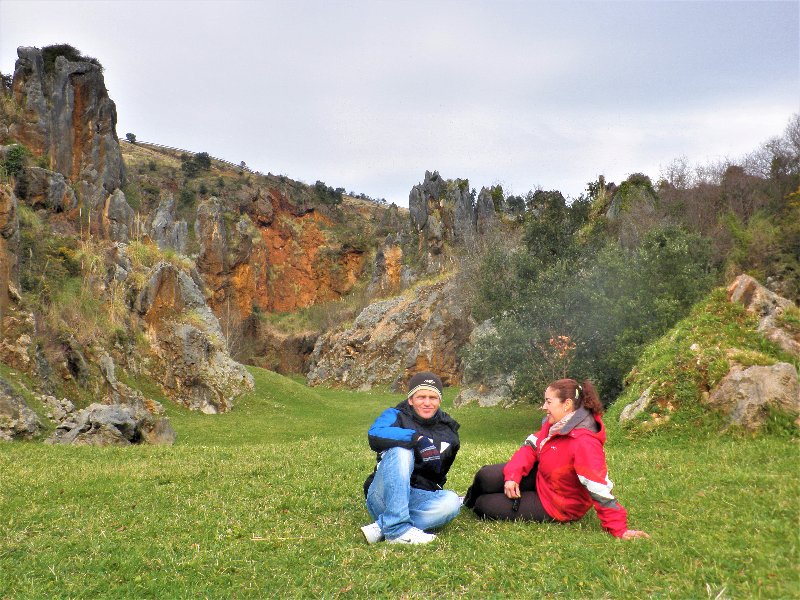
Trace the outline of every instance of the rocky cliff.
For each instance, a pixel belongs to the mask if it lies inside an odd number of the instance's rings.
[[[476,200],[474,190],[470,191],[468,179],[444,180],[437,171],[432,172],[426,171],[424,179],[421,183],[413,187],[409,195],[409,210],[412,224],[418,234],[418,250],[426,270],[430,273],[451,269],[455,266],[454,259],[457,249],[471,246],[478,235],[488,232],[497,219],[490,194],[485,187]]]
[[[477,197],[465,180],[446,180],[431,171],[410,193],[410,211],[349,197],[319,181],[312,187],[283,176],[255,173],[208,156],[145,143],[119,143],[116,133],[116,109],[105,88],[100,63],[65,45],[41,49],[20,47],[12,87],[3,91],[0,117],[0,142],[5,151],[24,158],[0,194],[0,216],[3,238],[0,249],[3,322],[2,361],[42,379],[42,394],[72,395],[78,408],[89,404],[79,397],[87,390],[114,403],[122,386],[109,383],[107,362],[130,378],[155,377],[166,396],[190,408],[212,413],[231,409],[234,397],[250,387],[252,379],[229,355],[283,371],[314,369],[311,379],[363,386],[402,378],[415,369],[434,368],[451,384],[462,376],[458,351],[472,328],[467,309],[454,284],[441,281],[398,296],[421,277],[451,272],[459,254],[498,222],[490,192],[484,189]],[[338,347],[357,348],[344,334],[319,334],[357,315],[371,300],[391,298],[369,307],[356,320],[358,328],[377,319],[382,323],[345,366],[337,364]],[[302,324],[285,330],[271,314],[297,313]]]
[[[125,172],[116,132],[116,107],[106,90],[101,66],[96,60],[84,57],[68,46],[57,46],[44,49],[25,47],[19,48],[13,79],[12,92],[15,103],[22,108],[21,118],[8,124],[5,129],[5,137],[23,144],[43,159],[44,165],[50,170],[61,174],[71,182],[86,205],[99,211],[109,195],[123,186]]]
[[[307,379],[310,385],[326,384],[343,385],[359,389],[369,389],[374,386],[390,384],[397,388],[401,387],[414,372],[425,370],[436,372],[446,385],[459,384],[462,371],[459,350],[466,342],[473,325],[467,308],[454,280],[450,278],[443,281],[419,284],[404,294],[371,304],[360,313],[351,326],[342,330],[329,332],[320,337],[315,346]]]

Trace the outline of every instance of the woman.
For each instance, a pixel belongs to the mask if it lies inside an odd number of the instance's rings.
[[[480,518],[550,522],[565,522],[579,520],[593,504],[603,527],[614,536],[621,538],[650,537],[646,532],[628,529],[626,512],[611,493],[613,484],[608,478],[603,445],[606,439],[605,427],[601,418],[603,408],[596,391],[588,380],[582,386],[572,379],[560,379],[550,384],[545,391],[543,408],[547,414],[539,432],[528,437],[523,445],[506,464],[487,465],[478,471],[464,501]]]

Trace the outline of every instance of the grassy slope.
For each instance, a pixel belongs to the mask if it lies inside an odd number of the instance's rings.
[[[631,514],[631,525],[649,531],[654,539],[623,542],[603,532],[593,512],[575,525],[534,525],[480,522],[466,511],[445,529],[435,543],[425,547],[366,546],[357,527],[368,521],[360,485],[375,461],[366,444],[366,429],[381,409],[400,400],[396,394],[310,389],[274,373],[253,369],[258,387],[228,415],[208,416],[168,408],[180,440],[174,447],[90,448],[53,447],[32,443],[0,444],[0,598],[394,597],[703,598],[788,598],[800,596],[798,566],[798,511],[797,444],[779,436],[750,440],[709,434],[683,439],[653,434],[642,440],[626,439],[614,424],[610,425],[609,465],[619,496]],[[532,407],[500,410],[471,408],[448,409],[462,424],[462,451],[451,474],[450,487],[463,494],[479,465],[505,460],[540,418]],[[453,390],[447,390],[445,406],[451,406]]]

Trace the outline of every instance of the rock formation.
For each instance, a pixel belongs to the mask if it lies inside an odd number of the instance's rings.
[[[94,403],[74,414],[66,413],[64,419],[46,442],[52,444],[61,444],[107,446],[112,445],[125,446],[138,443],[146,443],[158,445],[172,445],[176,438],[176,434],[167,420],[163,418],[154,418],[151,412],[129,405],[109,405]]]
[[[706,402],[710,406],[727,414],[731,423],[739,425],[748,430],[756,430],[764,424],[771,409],[798,416],[800,412],[800,386],[796,368],[790,363],[779,363],[769,366],[759,366],[743,367],[736,364],[723,379],[711,392]]]
[[[0,378],[0,440],[10,441],[17,439],[29,439],[38,433],[41,425],[36,413],[29,408],[23,397],[19,394],[4,380]]]
[[[409,210],[412,224],[419,235],[419,253],[424,259],[428,272],[437,272],[452,267],[452,259],[447,250],[448,246],[468,244],[473,241],[476,234],[476,212],[474,199],[469,189],[469,180],[444,180],[438,173],[426,171],[423,182],[413,187],[409,195]],[[485,202],[481,207],[482,212],[486,210]]]
[[[188,227],[186,221],[175,219],[175,203],[174,199],[171,195],[159,204],[157,211],[150,228],[150,236],[162,250],[167,249],[172,249],[182,254],[186,253],[188,237]]]
[[[38,167],[27,167],[16,180],[15,191],[18,198],[33,208],[42,208],[58,212],[66,212],[74,210],[78,204],[75,194],[69,183],[62,174]]]
[[[148,325],[147,333],[157,363],[152,367],[168,396],[187,407],[211,414],[230,410],[234,398],[245,391],[253,388],[253,379],[243,366],[231,359],[226,350],[226,343],[217,318],[209,308],[195,282],[186,274],[170,264],[162,262],[153,268],[147,284],[136,299],[135,308]]]
[[[716,352],[722,350],[729,358],[730,370],[719,382],[709,389],[701,391],[698,401],[725,415],[729,424],[754,432],[764,425],[771,411],[792,415],[800,426],[800,387],[797,370],[794,365],[787,362],[776,361],[765,354],[746,352],[736,348],[716,348]],[[781,315],[788,311],[797,311],[792,302],[775,294],[762,286],[750,276],[740,274],[727,289],[729,301],[742,304],[746,309],[759,317],[757,330],[780,347],[783,351],[796,357],[800,357],[800,332],[790,326],[782,326]],[[652,419],[646,423],[647,428],[657,426],[670,420],[672,412],[678,409],[673,404],[658,397],[657,391],[651,383],[642,393],[637,400],[625,406],[620,415],[620,422],[631,421],[651,408],[657,402],[660,408],[651,415]],[[690,351],[700,355],[702,347],[698,342],[690,346]],[[736,358],[741,355],[748,356],[749,365],[740,364]]]
[[[754,278],[744,274],[737,277],[728,288],[728,297],[730,301],[740,303],[750,312],[759,316],[758,330],[788,353],[800,356],[800,333],[789,331],[779,325],[779,320],[786,310],[794,305],[791,301],[776,294],[758,283]]]
[[[313,353],[308,379],[309,385],[328,384],[343,384],[353,388],[366,389],[382,384],[402,386],[410,375],[423,369],[438,373],[446,385],[458,384],[461,376],[461,367],[458,352],[468,338],[472,324],[454,281],[450,280],[419,286],[403,295],[374,303],[366,307],[347,330],[325,333],[318,339]]]
[[[2,323],[7,315],[9,306],[13,297],[17,296],[17,259],[19,240],[19,227],[17,215],[17,200],[10,186],[6,184],[0,184],[0,333],[5,333],[5,328]]]
[[[17,51],[19,57],[15,66],[12,88],[13,99],[24,109],[23,122],[9,127],[9,135],[35,152],[48,158],[50,169],[62,174],[70,181],[79,185],[80,197],[96,207],[110,194],[123,185],[125,173],[116,132],[116,107],[109,97],[104,82],[101,66],[95,61],[78,56],[74,49],[66,47],[50,47],[45,49],[22,47]]]
[[[368,293],[374,297],[381,297],[398,293],[410,283],[410,276],[403,264],[403,250],[402,245],[395,235],[389,235],[377,250],[374,261],[371,280],[368,287]]]

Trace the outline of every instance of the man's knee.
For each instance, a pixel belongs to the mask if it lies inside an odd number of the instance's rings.
[[[389,461],[390,463],[395,462],[400,465],[414,465],[414,455],[413,450],[400,447],[394,447],[383,452],[381,456],[381,462]]]
[[[462,504],[461,498],[454,492],[449,490],[444,490],[442,498],[442,511],[454,518],[457,516],[460,511]]]

